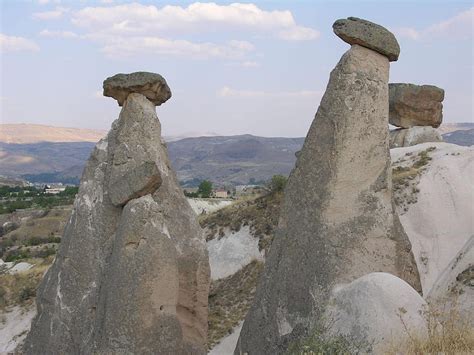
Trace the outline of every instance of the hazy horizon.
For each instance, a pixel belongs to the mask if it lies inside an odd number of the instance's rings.
[[[306,135],[327,84],[330,72],[349,46],[332,33],[332,24],[336,19],[351,16],[361,17],[383,25],[395,33],[401,47],[400,61],[391,63],[390,81],[437,85],[445,90],[444,123],[473,122],[473,24],[474,8],[471,1],[377,1],[294,1],[259,1],[244,4],[218,3],[135,1],[104,0],[96,1],[27,0],[1,2],[2,27],[0,32],[1,64],[0,123],[28,123],[54,126],[108,130],[121,111],[114,99],[102,97],[102,83],[105,78],[121,72],[150,71],[163,74],[174,96],[157,110],[165,136],[179,136],[195,132],[223,135],[251,134],[268,137],[301,137]]]

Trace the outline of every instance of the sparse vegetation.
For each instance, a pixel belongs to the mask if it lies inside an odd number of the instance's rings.
[[[245,316],[249,309],[253,300],[259,274],[263,269],[263,264],[257,261],[253,261],[235,274],[223,279],[212,282],[209,295],[209,314],[208,321],[209,325],[208,338],[208,347],[211,348],[221,339],[232,332],[232,331]]]
[[[36,294],[36,290],[43,277],[44,274],[51,264],[53,260],[53,256],[49,256],[44,259],[28,259],[27,261],[35,265],[32,269],[12,274],[5,273],[0,273],[0,310],[4,310],[7,307],[15,305],[25,305],[31,303]]]
[[[65,190],[55,195],[49,195],[44,193],[43,190],[33,187],[24,187],[16,186],[16,187],[0,186],[0,199],[3,200],[0,204],[0,214],[11,213],[18,210],[33,208],[45,208],[49,209],[56,206],[71,205],[73,204],[75,196],[78,191],[78,187],[74,186],[67,186]]]
[[[366,350],[367,346],[362,345],[350,339],[343,336],[338,336],[328,337],[324,336],[324,332],[316,330],[312,335],[298,342],[295,342],[290,345],[287,352],[288,355],[343,355],[358,354],[362,350]]]
[[[395,204],[404,212],[408,211],[409,205],[417,202],[417,195],[420,191],[417,187],[421,175],[426,166],[432,159],[428,154],[437,148],[435,147],[430,147],[413,156],[413,153],[408,153],[404,156],[411,161],[409,165],[397,165],[405,161],[404,159],[393,164],[398,166],[392,168],[392,178]]]
[[[200,216],[200,222],[201,226],[207,229],[207,241],[217,236],[220,237],[224,236],[226,227],[232,231],[239,231],[242,226],[249,226],[252,234],[259,239],[259,246],[260,250],[266,249],[270,246],[273,235],[273,231],[277,224],[279,215],[281,201],[283,196],[282,192],[274,192],[269,194],[252,198],[234,203],[211,214]]]
[[[428,309],[424,313],[427,320],[428,328],[428,332],[427,336],[408,332],[408,341],[401,343],[394,341],[389,346],[386,355],[390,355],[403,354],[407,355],[428,354],[470,354],[474,353],[474,329],[469,318],[459,312],[454,294],[453,298],[445,301],[439,304],[430,304]]]

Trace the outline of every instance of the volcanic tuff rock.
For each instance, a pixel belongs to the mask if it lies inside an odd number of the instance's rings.
[[[389,83],[389,123],[397,127],[408,128],[415,126],[431,126],[435,128],[440,127],[442,120],[442,102],[444,99],[444,90],[432,85],[420,85],[400,83]]]
[[[446,268],[436,281],[427,297],[434,305],[453,308],[466,323],[474,327],[474,234],[466,243],[456,256]]]
[[[444,140],[435,128],[428,126],[415,126],[407,129],[398,129],[390,131],[390,149],[400,147],[406,147],[428,142],[441,142]]]
[[[382,355],[390,344],[408,342],[412,333],[418,336],[424,336],[428,335],[427,323],[422,313],[427,310],[427,304],[423,299],[412,287],[402,280],[390,274],[377,272],[365,275],[348,284],[334,290],[325,317],[330,336],[344,336],[349,339],[356,339],[360,348]]]
[[[333,25],[333,32],[344,41],[352,45],[357,44],[373,50],[386,56],[391,61],[397,61],[399,56],[400,50],[398,42],[393,34],[385,28],[372,22],[354,17],[348,17],[350,18],[337,20]]]
[[[130,93],[140,93],[146,97],[157,106],[158,106],[167,101],[171,96],[171,92],[164,78],[160,74],[145,72],[137,72],[129,74],[117,74],[105,80],[103,86],[103,92],[104,96],[112,97],[117,100],[121,107]]]
[[[46,275],[38,291],[37,303],[38,312],[26,341],[25,350],[27,354],[109,354],[113,353],[168,354],[205,354],[207,327],[207,302],[210,279],[209,264],[205,240],[191,208],[185,198],[169,163],[165,144],[161,137],[161,127],[155,112],[155,104],[139,93],[131,93],[126,97],[118,120],[114,122],[108,136],[97,144],[85,168],[72,216],[66,228],[55,262]]]
[[[398,276],[419,291],[420,283],[409,241],[400,223],[393,204],[388,134],[388,89],[389,61],[387,57],[367,48],[355,44],[343,56],[331,74],[329,83],[295,166],[288,180],[278,226],[256,293],[254,303],[246,317],[235,353],[264,354],[280,354],[285,352],[290,344],[306,336],[316,328],[321,328],[322,317],[327,307],[332,290],[339,285],[348,283],[371,272],[386,272]]]

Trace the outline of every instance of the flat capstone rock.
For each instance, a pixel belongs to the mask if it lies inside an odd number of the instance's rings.
[[[117,74],[106,79],[103,84],[103,95],[107,97],[112,97],[118,101],[119,106],[122,106],[130,93],[138,93],[143,95],[154,104],[158,106],[167,101],[171,96],[171,91],[165,79],[159,74],[148,72],[135,72],[128,74]]]
[[[361,19],[354,17],[348,17],[350,18],[337,20],[333,25],[333,32],[344,41],[352,45],[357,44],[373,50],[387,57],[391,61],[397,61],[400,53],[400,47],[393,33],[392,33],[384,27],[366,20]]]

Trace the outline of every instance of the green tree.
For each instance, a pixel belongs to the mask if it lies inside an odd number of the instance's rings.
[[[211,182],[207,180],[203,180],[199,185],[198,189],[198,193],[201,197],[205,198],[209,198],[212,192],[212,182]]]
[[[282,175],[274,175],[271,180],[270,185],[270,187],[272,191],[283,191],[286,185],[287,179],[288,178]]]

